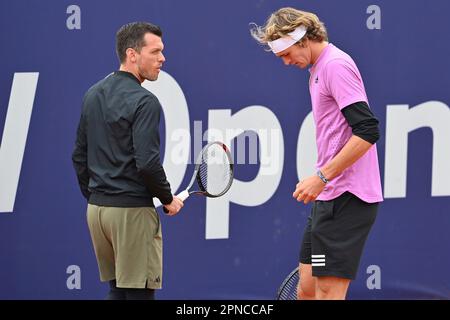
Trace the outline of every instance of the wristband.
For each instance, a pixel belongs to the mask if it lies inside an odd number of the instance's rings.
[[[325,178],[325,177],[321,171],[320,168],[317,172],[318,177],[326,184],[330,181],[329,180]]]

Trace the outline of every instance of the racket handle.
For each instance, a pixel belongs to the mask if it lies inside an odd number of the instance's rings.
[[[185,190],[183,191],[176,196],[178,197],[183,201],[184,201],[189,197],[189,193],[188,190]],[[163,206],[163,211],[166,213],[170,212],[165,208],[167,207]]]
[[[185,190],[183,191],[176,196],[178,197],[183,201],[184,201],[189,197],[189,193],[188,190]]]

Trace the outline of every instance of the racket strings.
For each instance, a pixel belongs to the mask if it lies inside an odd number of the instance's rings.
[[[296,272],[291,273],[288,277],[284,282],[279,290],[277,299],[280,300],[297,300],[297,288],[299,280],[299,275],[298,271],[294,271]]]
[[[214,196],[218,196],[227,190],[232,179],[233,175],[229,156],[221,145],[214,144],[203,151],[202,157],[202,161],[199,167],[198,176],[205,191]]]

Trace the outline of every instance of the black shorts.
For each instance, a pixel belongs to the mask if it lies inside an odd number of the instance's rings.
[[[312,264],[312,276],[332,276],[350,279],[355,279],[365,242],[377,215],[378,203],[366,203],[351,193],[347,192],[330,201],[315,201],[304,232],[300,255],[300,262],[303,264]]]

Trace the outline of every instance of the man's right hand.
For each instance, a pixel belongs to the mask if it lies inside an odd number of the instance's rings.
[[[178,197],[174,195],[173,198],[172,202],[169,204],[164,206],[168,211],[167,215],[171,216],[175,215],[180,211],[184,204],[182,200]]]

